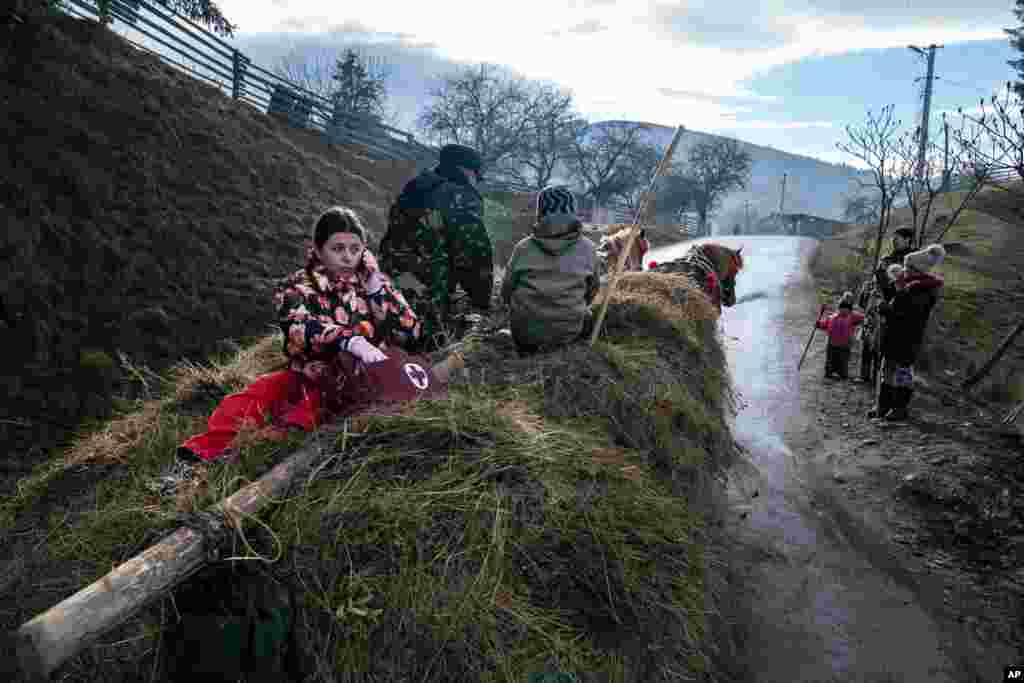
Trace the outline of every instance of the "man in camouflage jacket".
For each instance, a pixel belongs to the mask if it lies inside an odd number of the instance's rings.
[[[459,284],[466,291],[475,309],[485,311],[490,308],[493,280],[493,246],[485,226],[483,200],[475,185],[480,181],[482,166],[480,155],[474,149],[461,145],[446,145],[440,151],[440,162],[437,167],[424,171],[409,181],[390,210],[388,230],[380,245],[381,268],[394,280],[424,322],[424,337],[437,343],[451,312],[451,298]]]

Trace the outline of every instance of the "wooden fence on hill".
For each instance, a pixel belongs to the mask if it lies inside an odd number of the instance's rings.
[[[232,98],[246,103],[265,113],[277,115],[296,127],[319,131],[333,144],[353,145],[364,149],[371,158],[413,160],[424,166],[437,162],[438,148],[418,142],[413,134],[384,124],[376,117],[355,115],[339,110],[331,101],[257,65],[226,41],[192,21],[170,9],[146,0],[63,0],[62,11],[74,17],[108,23],[129,44],[200,80],[213,85]],[[591,209],[605,222],[617,223],[631,220],[633,211],[622,202],[611,200]],[[484,192],[533,193],[535,188],[510,181],[493,179],[485,181],[479,189]],[[136,42],[125,33],[129,30],[136,31],[159,47],[159,51]]]
[[[247,103],[264,112],[281,116],[293,126],[321,131],[334,144],[352,145],[365,148],[370,157],[384,159],[410,159],[426,164],[436,161],[437,148],[417,142],[412,133],[388,126],[375,117],[355,115],[341,110],[330,101],[287,80],[255,64],[237,49],[211,32],[170,9],[142,0],[63,0],[63,11],[74,17],[115,22],[113,26],[120,29],[121,37],[136,48],[149,53],[192,76],[218,87],[228,96]],[[159,52],[136,42],[124,35],[126,27],[138,32],[162,48]]]

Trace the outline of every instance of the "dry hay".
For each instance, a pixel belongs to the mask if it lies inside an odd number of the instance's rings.
[[[173,398],[179,402],[190,400],[202,385],[215,385],[233,391],[239,391],[255,381],[261,376],[287,367],[285,357],[282,351],[282,336],[278,333],[261,338],[254,344],[239,351],[234,359],[229,363],[222,365],[217,364],[201,365],[187,361],[181,362],[171,370],[174,385]]]
[[[174,496],[175,500],[175,510],[180,513],[186,513],[197,512],[202,508],[204,500],[209,491],[209,466],[205,463],[194,466],[190,477],[181,481],[177,484]]]
[[[544,422],[542,417],[531,410],[526,403],[518,400],[510,399],[504,401],[497,406],[496,411],[499,415],[508,419],[524,434],[531,436],[540,436],[544,431]]]
[[[617,447],[607,447],[595,449],[590,456],[594,462],[601,465],[618,468],[621,475],[627,479],[634,481],[640,481],[643,477],[643,470],[637,464],[629,462],[626,457],[627,452],[625,449]]]
[[[642,273],[624,273],[619,277],[611,302],[619,304],[633,303],[654,308],[666,321],[679,322],[697,320],[718,320],[720,313],[703,291],[693,283],[687,275],[650,272]],[[596,304],[602,303],[609,289],[604,285],[595,300]]]
[[[160,414],[164,406],[160,400],[153,400],[145,403],[141,410],[112,421],[102,429],[76,441],[64,456],[65,467],[71,467],[88,464],[111,464],[127,462],[131,453],[148,439],[153,438],[154,426],[160,424]]]

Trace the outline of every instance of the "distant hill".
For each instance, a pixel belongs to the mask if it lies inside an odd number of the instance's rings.
[[[730,231],[734,223],[744,224],[744,202],[750,200],[751,224],[755,224],[757,219],[778,211],[783,174],[787,174],[784,212],[805,214],[834,219],[842,219],[841,199],[844,194],[857,188],[857,178],[863,178],[862,172],[852,167],[834,164],[738,140],[752,158],[751,180],[748,189],[730,194],[725,200],[714,221],[723,232]],[[670,144],[675,128],[640,122],[644,127],[646,141],[662,149]],[[681,139],[675,156],[676,160],[685,160],[690,148],[700,142],[724,137],[696,131],[687,130]],[[592,124],[598,126],[627,123],[623,121],[607,121]]]

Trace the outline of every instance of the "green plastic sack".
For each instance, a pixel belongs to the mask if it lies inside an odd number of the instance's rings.
[[[175,600],[181,619],[171,627],[165,638],[164,658],[167,681],[201,681],[267,683],[288,680],[294,651],[292,599],[288,590],[263,572],[250,570],[236,571],[221,567],[200,572],[176,593]]]

